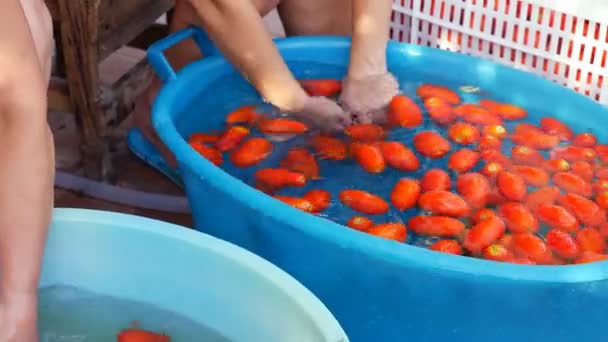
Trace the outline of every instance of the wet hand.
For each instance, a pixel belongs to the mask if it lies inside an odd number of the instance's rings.
[[[339,102],[346,113],[350,114],[352,122],[357,123],[378,123],[383,124],[386,120],[386,113],[387,107],[394,96],[398,95],[399,91],[399,84],[393,75],[387,72],[382,74],[372,75],[356,79],[347,76],[343,83],[343,89],[339,99]]]
[[[335,101],[325,97],[318,97],[310,96],[305,99],[302,109],[292,114],[297,118],[325,131],[338,131],[351,124],[351,116],[343,110]]]

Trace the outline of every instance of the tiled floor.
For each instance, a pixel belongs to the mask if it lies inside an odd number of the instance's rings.
[[[130,207],[90,198],[78,193],[62,189],[55,189],[55,206],[106,210],[138,215],[162,220],[192,228],[192,219],[190,215],[169,213]],[[183,195],[183,191],[170,182],[162,175],[146,165],[133,155],[129,154],[120,158],[117,163],[121,168],[118,185],[145,191],[178,195]],[[72,115],[62,115],[62,113],[50,113],[51,121],[55,134],[55,142],[58,152],[57,163],[67,165],[73,162],[73,156],[78,153],[77,131],[73,129],[75,124]],[[111,84],[117,80],[132,66],[145,57],[145,51],[126,47],[119,50],[103,62],[100,66],[100,77],[103,84]],[[275,36],[283,36],[285,31],[275,10],[264,18],[270,32]]]

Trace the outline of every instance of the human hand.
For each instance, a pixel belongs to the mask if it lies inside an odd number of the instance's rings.
[[[343,83],[343,89],[338,101],[346,113],[350,114],[351,120],[355,123],[384,123],[386,120],[386,115],[387,107],[394,96],[398,95],[399,91],[399,85],[394,76],[390,72],[367,76],[355,79],[347,76]]]
[[[292,114],[294,116],[303,121],[307,122],[320,129],[326,131],[336,131],[344,129],[347,126],[351,124],[351,120],[350,115],[343,110],[336,102],[325,97],[308,96],[303,103],[304,104],[302,109]]]
[[[11,294],[0,298],[0,341],[5,342],[38,342],[37,317],[37,293],[29,294]]]

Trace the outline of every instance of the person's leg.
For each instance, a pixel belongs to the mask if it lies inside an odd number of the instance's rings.
[[[146,138],[156,146],[171,165],[174,165],[175,161],[169,150],[162,143],[152,127],[151,118],[151,106],[162,84],[158,78],[154,77],[149,87],[136,99],[134,113],[135,124],[142,132]],[[170,49],[164,54],[175,70],[179,70],[190,63],[203,57],[200,51],[196,45],[192,40],[188,40]],[[200,22],[196,14],[189,1],[185,0],[176,0],[172,18],[169,23],[169,32],[172,33],[188,27],[194,25],[200,26]],[[262,16],[265,15],[277,6],[280,0],[251,0]]]
[[[306,35],[351,35],[352,29],[352,0],[282,0],[278,7],[278,10],[287,36]]]

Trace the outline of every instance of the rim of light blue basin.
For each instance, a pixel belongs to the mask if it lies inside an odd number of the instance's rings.
[[[173,242],[177,244],[188,244],[210,252],[253,272],[290,298],[296,306],[313,321],[326,341],[336,341],[347,342],[348,338],[335,318],[323,303],[311,292],[295,279],[279,268],[268,261],[240,247],[228,242],[183,226],[135,215],[100,210],[72,208],[54,208],[51,226],[59,226],[63,223],[81,223],[85,228],[87,224],[104,225],[109,230],[108,234],[119,234],[122,230],[127,229],[168,239],[168,243]],[[110,296],[123,297],[112,293],[103,293]],[[162,307],[162,303],[150,303]],[[41,285],[50,285],[54,283]]]
[[[185,164],[192,170],[196,170],[197,177],[239,200],[243,206],[248,206],[277,220],[289,223],[284,229],[296,229],[344,248],[354,249],[389,263],[404,264],[429,270],[435,269],[477,277],[491,277],[509,280],[548,283],[582,283],[608,279],[608,261],[585,264],[552,266],[503,263],[480,259],[451,255],[388,240],[371,237],[367,234],[350,229],[329,220],[302,212],[263,193],[225,172],[196,153],[181,136],[174,125],[170,105],[174,98],[179,98],[182,91],[197,83],[197,89],[204,89],[220,77],[234,73],[234,68],[220,56],[211,56],[185,67],[177,73],[176,79],[167,82],[161,90],[153,106],[153,124],[161,139],[173,152],[182,168]],[[418,56],[429,61],[450,59],[450,61],[492,70],[510,78],[518,78],[527,83],[527,87],[540,87],[550,96],[566,97],[595,110],[606,113],[606,109],[599,104],[557,84],[546,80],[536,75],[466,55],[410,44],[389,42],[388,51]],[[350,38],[330,36],[311,36],[307,37],[293,37],[275,40],[277,47],[288,62],[301,61],[315,62],[311,57],[311,51],[319,52],[325,49],[347,49],[350,45]],[[299,57],[298,52],[305,52],[303,56]]]

